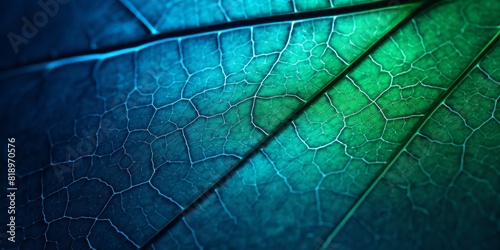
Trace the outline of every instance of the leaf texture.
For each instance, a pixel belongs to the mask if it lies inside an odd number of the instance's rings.
[[[380,248],[395,248],[397,243],[398,247],[413,248],[423,248],[438,247],[443,248],[492,249],[498,246],[498,213],[499,209],[498,188],[499,177],[497,168],[500,151],[498,141],[499,134],[498,100],[500,95],[498,65],[500,53],[498,45],[458,86],[417,133],[415,137],[372,193],[355,214],[338,236],[338,244],[361,248],[376,246]]]
[[[147,1],[122,0],[111,5],[140,26],[138,36],[107,41],[98,52],[89,52],[85,44],[70,49],[88,52],[53,60],[41,52],[24,61],[49,60],[0,73],[2,100],[2,137],[15,137],[23,148],[19,150],[18,242],[5,246],[26,249],[48,248],[151,249],[330,248],[362,249],[373,248],[496,248],[498,244],[498,157],[500,129],[497,110],[499,49],[489,50],[497,43],[500,24],[496,16],[500,7],[495,1],[447,1],[434,4],[425,1],[329,16],[319,10],[360,4],[372,1]],[[306,19],[273,22],[266,17],[308,12]],[[128,26],[127,22],[117,21],[115,32]],[[233,22],[241,27],[213,26]],[[175,31],[192,30],[177,37]],[[213,27],[231,27],[219,31]]]
[[[382,2],[379,0],[344,0],[340,1],[304,0],[282,0],[272,1],[268,0],[252,1],[247,0],[233,1],[224,0],[212,1],[205,0],[199,1],[192,0],[184,1],[157,0],[149,1],[145,4],[141,1],[135,0],[122,0],[122,3],[126,6],[142,20],[154,32],[162,32],[176,30],[186,29],[240,20],[302,12],[323,9],[334,8],[372,2]]]
[[[456,2],[436,7],[413,20],[390,39],[342,81],[309,108],[267,146],[211,197],[175,225],[173,231],[158,240],[157,247],[169,246],[180,240],[178,235],[185,235],[192,230],[194,239],[183,241],[190,247],[213,247],[223,242],[231,249],[243,244],[252,247],[280,248],[290,244],[307,248],[323,244],[328,235],[352,206],[385,165],[390,157],[438,98],[448,88],[474,57],[492,38],[498,30],[489,28],[498,24],[492,19],[480,25],[470,25],[470,29],[462,32],[483,33],[485,38],[468,39],[468,44],[460,49],[461,37],[455,35],[464,27],[461,21],[443,31],[442,26],[428,25],[429,19],[453,25],[453,17],[445,14],[462,10],[465,15],[474,13],[474,5],[462,2]],[[356,245],[364,235],[360,235],[359,239],[332,246],[360,249],[370,248],[377,239],[377,234],[363,245]],[[381,207],[379,212],[359,212],[373,219],[379,213],[386,212],[387,207]],[[392,248],[406,241],[395,236]],[[405,242],[411,246],[430,247],[433,240],[429,240],[429,245],[419,246],[410,241]],[[426,163],[429,168],[440,167],[430,163]],[[350,235],[355,234],[356,230],[344,234]],[[400,224],[405,225],[406,220],[401,220]],[[442,237],[450,242],[451,237]],[[387,195],[387,190],[379,194]],[[278,238],[268,236],[278,234]],[[223,230],[212,225],[219,225]],[[401,165],[408,167],[406,162]]]
[[[153,1],[116,0],[93,1],[71,0],[49,0],[45,1],[23,1],[11,2],[2,14],[5,22],[11,25],[0,27],[0,33],[6,36],[10,33],[30,39],[15,45],[17,40],[2,39],[0,43],[6,58],[0,62],[0,68],[8,68],[65,56],[71,56],[106,51],[143,44],[152,39],[157,39],[163,37],[182,36],[186,29],[206,30],[213,26],[215,31],[218,24],[229,24],[240,20],[246,27],[245,20],[254,23],[256,18],[264,19],[289,15],[319,10],[334,10],[340,7],[347,7],[365,3],[384,5],[384,1],[377,0],[323,1],[283,0],[275,1],[263,0],[249,1],[245,0],[231,1],[221,0],[217,1],[209,0],[186,1],[170,0]],[[31,26],[34,30],[24,27],[26,23],[35,24],[34,16],[40,11],[48,13],[46,24],[39,26]],[[72,45],[66,44],[69,39]]]

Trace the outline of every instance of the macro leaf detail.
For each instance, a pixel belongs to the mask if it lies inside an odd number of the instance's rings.
[[[55,57],[39,51],[30,57],[22,51],[18,59],[1,64],[7,68],[0,72],[2,135],[17,138],[19,150],[18,237],[16,244],[2,241],[8,248],[172,249],[317,248],[327,249],[466,248],[494,249],[498,245],[499,178],[498,173],[500,130],[497,107],[499,98],[499,39],[498,2],[486,0],[420,1],[390,6],[380,1],[147,1],[124,0],[102,7],[121,14],[113,21],[119,30],[131,29],[117,37],[104,28],[96,37],[115,37],[95,46],[80,44],[71,50],[57,45]],[[290,21],[299,14],[308,17]],[[85,18],[84,24],[99,22]]]

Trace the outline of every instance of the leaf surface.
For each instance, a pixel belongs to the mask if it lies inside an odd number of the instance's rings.
[[[499,243],[482,241],[494,236],[498,198],[494,174],[498,141],[496,50],[492,52],[473,71],[469,70],[495,42],[500,25],[494,15],[500,6],[492,1],[457,1],[434,4],[420,2],[389,7],[385,6],[329,16],[322,9],[339,8],[369,1],[307,1],[239,2],[244,8],[234,9],[228,1],[152,1],[146,4],[123,0],[119,5],[158,38],[118,47],[104,47],[103,52],[79,54],[1,72],[2,120],[15,121],[2,124],[2,134],[16,137],[24,149],[19,151],[19,207],[18,232],[22,239],[12,247],[31,248],[42,245],[48,248],[242,248],[307,248],[344,246],[350,248],[393,247],[407,237],[412,247],[432,247],[424,232],[416,235],[404,220],[433,221],[429,224],[414,224],[420,230],[429,229],[446,246],[492,246]],[[449,205],[458,214],[472,213],[463,221],[487,218],[489,234],[479,234],[463,240],[469,229],[460,226],[452,236],[443,230],[455,223],[450,220],[435,223],[437,204]],[[303,12],[311,15],[304,19],[272,21],[268,18]],[[484,166],[485,172],[466,168],[477,162]],[[185,35],[175,36],[177,30],[191,30]],[[441,156],[451,160],[441,166]],[[491,151],[482,158],[478,152]]]
[[[413,248],[439,247],[444,248],[473,248],[492,249],[498,246],[498,222],[499,200],[498,187],[499,173],[497,168],[500,150],[498,142],[500,134],[498,107],[498,100],[500,95],[498,65],[500,53],[499,46],[489,53],[458,86],[444,102],[440,104],[435,112],[419,131],[395,163],[342,230],[335,241],[338,245],[348,245],[360,249],[365,247],[392,248],[398,247]]]
[[[326,94],[309,108],[247,164],[193,211],[189,213],[153,245],[159,247],[178,244],[182,247],[213,247],[222,245],[232,249],[242,244],[251,247],[281,248],[291,244],[299,248],[323,245],[330,232],[338,227],[345,215],[387,164],[390,158],[407,139],[438,100],[449,88],[486,44],[490,41],[498,30],[489,28],[498,25],[492,18],[481,25],[477,23],[462,33],[485,33],[485,38],[468,39],[468,46],[459,47],[462,37],[456,35],[464,25],[460,22],[448,26],[444,32],[440,26],[426,25],[429,19],[452,24],[454,17],[443,14],[463,11],[464,15],[473,14],[475,6],[460,1],[436,7],[416,18],[398,32]],[[360,240],[331,244],[335,247],[343,246],[358,249],[369,248],[380,236],[376,235],[365,241],[365,245],[357,245]],[[359,213],[372,217],[387,210],[381,206],[380,211]],[[401,242],[394,236],[390,248],[394,248]],[[179,236],[191,233],[193,238],[180,240]],[[435,168],[435,163],[427,163],[428,168]],[[435,231],[442,232],[449,224]],[[431,240],[424,247],[431,247]],[[386,195],[387,189],[379,195]],[[355,230],[345,235],[355,234]],[[268,237],[277,234],[281,237]]]

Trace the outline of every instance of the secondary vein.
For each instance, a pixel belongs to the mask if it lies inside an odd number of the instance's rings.
[[[383,9],[398,8],[402,5],[419,3],[423,1],[401,1],[400,5],[396,6],[388,6],[387,1],[375,2],[343,7],[294,13],[235,21],[195,28],[155,34],[137,41],[95,50],[78,52],[65,55],[57,58],[45,59],[40,61],[11,68],[1,69],[0,74],[0,79],[43,70],[51,70],[65,65],[87,61],[98,60],[103,60],[108,58],[139,51],[158,44],[177,39],[193,37],[217,32],[221,32],[248,27],[264,25],[283,22],[311,19],[325,17],[359,13]],[[148,26],[145,18],[141,18],[137,17],[144,25]],[[130,5],[125,4],[127,1],[122,1],[130,10],[136,14]],[[147,28],[153,32],[152,27]]]
[[[273,131],[262,141],[258,144],[248,153],[241,159],[239,163],[229,169],[227,173],[224,174],[222,178],[217,181],[205,191],[197,197],[180,213],[145,243],[141,249],[145,249],[164,233],[170,230],[171,227],[181,220],[188,213],[193,210],[196,205],[201,203],[207,195],[215,192],[215,189],[221,186],[256,153],[270,142],[294,120],[308,108],[324,95],[325,92],[330,89],[344,78],[347,73],[351,71],[356,67],[384,42],[403,26],[425,10],[437,3],[437,1],[420,1],[415,3],[419,6],[411,13],[397,24],[377,41],[373,44],[351,64],[338,74],[338,76],[314,95],[311,99],[299,108],[283,121],[280,126]]]
[[[386,166],[383,170],[371,184],[348,212],[319,249],[326,250],[333,240],[350,219],[372,191],[375,188],[385,175],[395,163],[404,151],[417,135],[418,133],[438,109],[454,91],[460,84],[463,80],[477,65],[481,60],[500,40],[500,30],[487,44],[467,67],[455,80],[451,86],[435,101],[426,114],[403,141],[403,142],[391,157],[390,157]]]

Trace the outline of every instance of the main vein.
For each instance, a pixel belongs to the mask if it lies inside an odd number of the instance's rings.
[[[495,45],[500,39],[500,30],[480,52],[461,74],[457,77],[453,83],[432,105],[421,120],[417,124],[403,141],[403,142],[391,157],[389,158],[388,163],[384,169],[371,184],[348,212],[319,249],[326,250],[340,231],[346,224],[369,195],[395,163],[408,146],[414,139],[418,133],[438,109],[454,91],[460,84],[463,80],[477,65],[480,61]]]
[[[83,51],[69,54],[56,58],[46,59],[36,62],[10,68],[0,69],[0,79],[43,70],[51,70],[58,67],[79,62],[97,60],[101,60],[129,53],[136,52],[155,45],[176,39],[193,37],[217,32],[221,32],[248,27],[284,22],[301,20],[358,13],[381,9],[396,8],[400,6],[388,6],[387,1],[379,1],[375,2],[349,6],[318,10],[254,18],[235,21],[182,30],[154,34],[148,37],[132,42],[89,51]],[[399,4],[414,4],[415,1],[406,0]],[[123,2],[127,8],[133,12],[132,7]],[[145,19],[137,17],[139,20]]]
[[[264,140],[259,143],[239,161],[239,163],[229,169],[227,173],[223,175],[223,177],[217,181],[205,191],[198,196],[180,213],[145,243],[141,249],[145,249],[149,246],[164,233],[168,231],[188,213],[193,210],[196,206],[201,203],[208,194],[214,193],[216,189],[224,184],[229,178],[258,152],[262,148],[270,142],[296,118],[319,99],[324,93],[330,89],[345,77],[345,75],[356,67],[367,57],[391,36],[402,27],[418,15],[435,4],[440,1],[419,1],[414,4],[418,4],[418,7],[411,13],[397,24],[377,41],[373,44],[351,64],[347,67],[333,80],[319,91],[308,101],[303,105],[297,109],[281,123],[281,125],[268,134]]]

